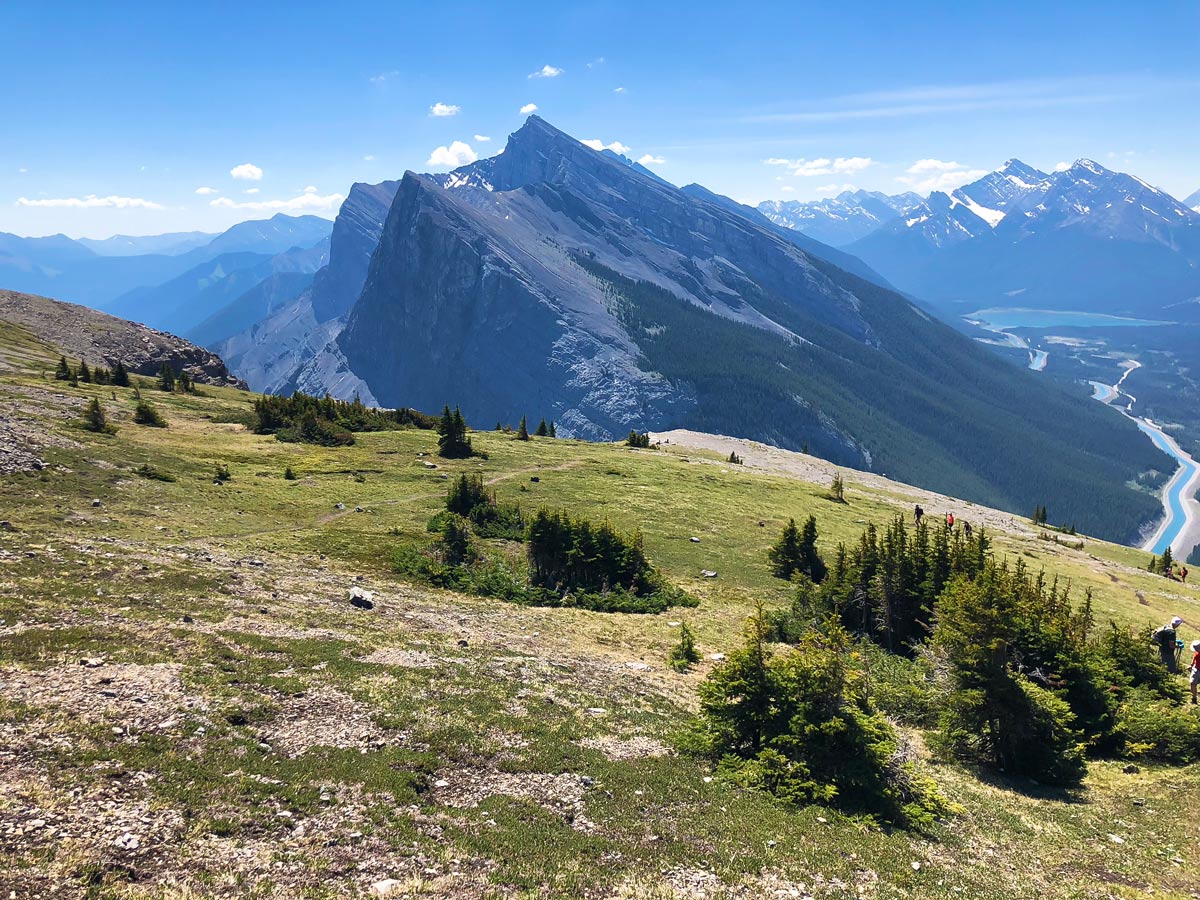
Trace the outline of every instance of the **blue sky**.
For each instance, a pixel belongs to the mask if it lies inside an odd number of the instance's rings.
[[[889,191],[951,187],[1014,156],[1045,169],[1083,156],[1132,173],[1181,197],[1200,187],[1200,3],[924,3],[522,3],[392,4],[325,1],[287,5],[234,3],[122,4],[11,2],[0,5],[0,55],[5,68],[0,107],[0,231],[97,237],[223,227],[280,211],[331,216],[352,182],[398,178],[406,169],[429,171],[497,152],[531,103],[545,119],[582,139],[616,142],[677,185],[695,181],[741,200],[810,199],[850,186]]]

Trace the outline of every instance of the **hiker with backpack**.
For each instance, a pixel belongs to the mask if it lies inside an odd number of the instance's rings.
[[[915,506],[914,517],[915,521],[915,525],[920,526],[924,513],[922,508],[919,504]]]
[[[1191,647],[1193,651],[1192,663],[1189,672],[1189,682],[1191,694],[1191,703],[1195,706],[1198,702],[1197,694],[1200,687],[1200,640],[1192,642]]]
[[[1161,627],[1153,633],[1152,640],[1158,648],[1161,661],[1173,675],[1178,672],[1177,655],[1178,651],[1177,642],[1177,629],[1182,623],[1182,619],[1176,615],[1168,624]]]

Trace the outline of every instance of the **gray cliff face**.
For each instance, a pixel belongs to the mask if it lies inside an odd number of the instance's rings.
[[[673,407],[687,404],[687,393],[636,367],[637,349],[605,308],[603,292],[572,263],[565,251],[524,228],[516,235],[495,229],[497,222],[513,223],[511,214],[480,208],[429,180],[409,173],[402,182],[362,294],[337,344],[351,367],[383,405],[437,409],[446,403],[464,403],[476,418],[513,420],[527,413],[557,418],[570,434],[608,439],[631,421],[666,416]]]
[[[357,299],[364,283],[372,254],[378,244],[383,225],[399,185],[399,181],[386,181],[376,185],[357,183],[353,185],[336,218],[332,230],[329,263],[313,278],[312,305],[315,318],[320,322],[344,316]]]

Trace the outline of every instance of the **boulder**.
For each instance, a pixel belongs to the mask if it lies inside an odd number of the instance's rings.
[[[352,586],[348,592],[348,598],[351,605],[357,608],[366,610],[370,610],[374,608],[373,593],[357,586]]]

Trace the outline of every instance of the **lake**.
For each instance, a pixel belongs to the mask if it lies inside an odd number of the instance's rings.
[[[1015,328],[1099,327],[1168,325],[1173,323],[1116,316],[1097,313],[1016,308],[990,308],[977,311],[962,317],[968,321],[984,323],[991,330]]]

